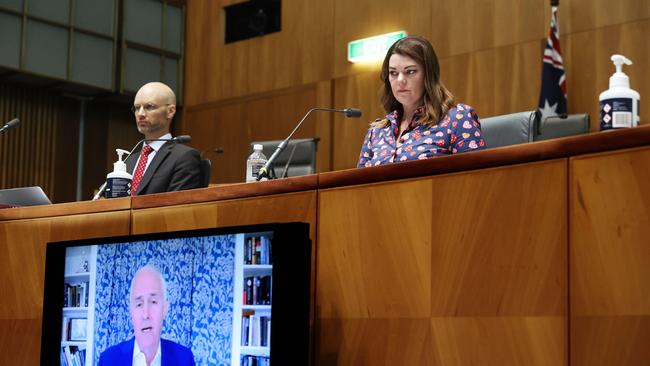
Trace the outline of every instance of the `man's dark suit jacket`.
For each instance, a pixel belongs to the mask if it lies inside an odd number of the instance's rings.
[[[201,182],[200,155],[198,151],[194,149],[179,143],[166,142],[156,153],[145,173],[137,189],[136,195],[140,195],[192,189],[197,188],[202,188]],[[139,157],[140,153],[138,151],[128,163],[127,170],[132,175]]]
[[[165,339],[161,339],[161,366],[186,366],[184,365],[195,366],[195,361],[193,355],[190,349],[174,342]],[[132,365],[135,337],[131,339],[110,347],[101,354],[98,366]]]

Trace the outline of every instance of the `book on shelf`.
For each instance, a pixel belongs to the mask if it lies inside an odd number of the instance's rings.
[[[244,244],[244,264],[251,265],[265,265],[272,264],[271,245],[271,240],[266,236],[257,236],[253,237],[248,237]]]
[[[64,307],[88,307],[88,296],[89,282],[80,282],[82,283],[72,284],[66,283],[64,291]]]
[[[268,315],[257,315],[253,310],[247,310],[242,312],[241,343],[242,346],[258,347],[270,347],[271,318]]]
[[[271,276],[252,276],[244,278],[243,297],[243,305],[271,305]]]
[[[62,366],[85,366],[86,350],[77,346],[66,345],[61,347],[61,353],[60,360]]]
[[[261,356],[255,356],[247,355],[242,357],[241,362],[240,361],[241,366],[270,366],[270,358]]]

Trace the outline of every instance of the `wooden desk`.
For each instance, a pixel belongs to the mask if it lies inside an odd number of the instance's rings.
[[[14,363],[17,349],[30,349],[22,358],[25,364],[38,364],[44,269],[44,245],[47,241],[277,222],[301,221],[310,223],[314,245],[314,346],[312,352],[315,365],[492,365],[637,365],[650,363],[650,353],[645,344],[650,337],[650,189],[650,126],[633,129],[566,138],[383,167],[342,171],[252,184],[242,184],[117,200],[0,210],[0,364]]]

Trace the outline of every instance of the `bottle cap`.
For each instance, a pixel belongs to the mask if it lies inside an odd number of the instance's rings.
[[[253,149],[253,150],[258,151],[262,151],[263,149],[263,145],[261,144],[254,144]]]

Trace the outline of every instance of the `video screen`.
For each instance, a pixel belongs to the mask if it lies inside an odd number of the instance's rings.
[[[68,366],[146,364],[194,365],[255,366],[294,364],[309,365],[310,323],[311,244],[308,224],[294,223],[190,231],[125,237],[49,243],[47,249],[41,363]]]

